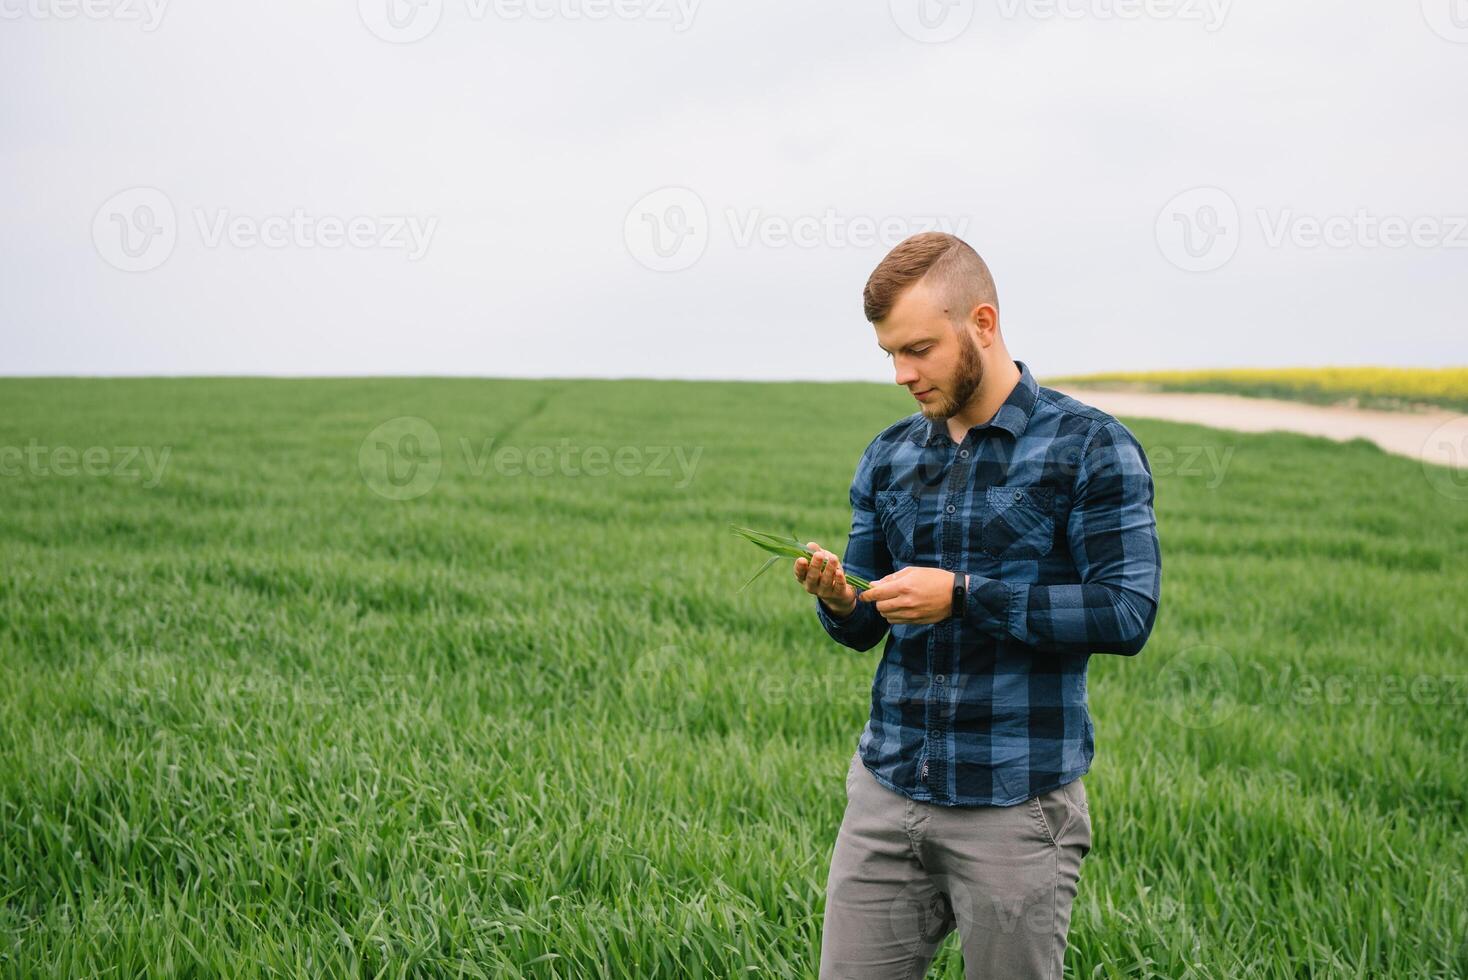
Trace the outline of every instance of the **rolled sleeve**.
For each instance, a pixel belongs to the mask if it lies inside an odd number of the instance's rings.
[[[993,636],[1002,637],[1012,635],[1010,612],[1013,588],[998,580],[968,572],[964,617],[966,624]]]

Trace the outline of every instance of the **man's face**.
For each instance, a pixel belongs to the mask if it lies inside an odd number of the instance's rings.
[[[901,294],[886,318],[874,324],[880,345],[894,361],[896,383],[905,387],[914,395],[924,416],[932,420],[946,420],[962,410],[978,391],[983,375],[982,355],[967,326],[955,328],[939,298],[920,282]]]

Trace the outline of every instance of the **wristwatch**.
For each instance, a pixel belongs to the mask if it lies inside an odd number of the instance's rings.
[[[966,599],[967,574],[955,571],[952,598],[952,608],[951,619],[963,619]]]

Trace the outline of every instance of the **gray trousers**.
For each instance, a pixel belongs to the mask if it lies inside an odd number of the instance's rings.
[[[1091,823],[1081,778],[1013,806],[952,807],[914,801],[879,784],[855,754],[847,773],[847,805],[832,857],[828,879],[819,977],[823,980],[913,980],[924,976],[942,940],[957,927],[967,980],[1060,980],[1081,863],[1091,847]]]

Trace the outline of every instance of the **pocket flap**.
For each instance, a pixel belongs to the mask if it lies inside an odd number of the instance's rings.
[[[1035,508],[1048,513],[1053,510],[1056,496],[1056,488],[1052,486],[1024,485],[1005,485],[987,487],[987,501],[994,509],[1001,512],[1015,506],[1026,506]]]

